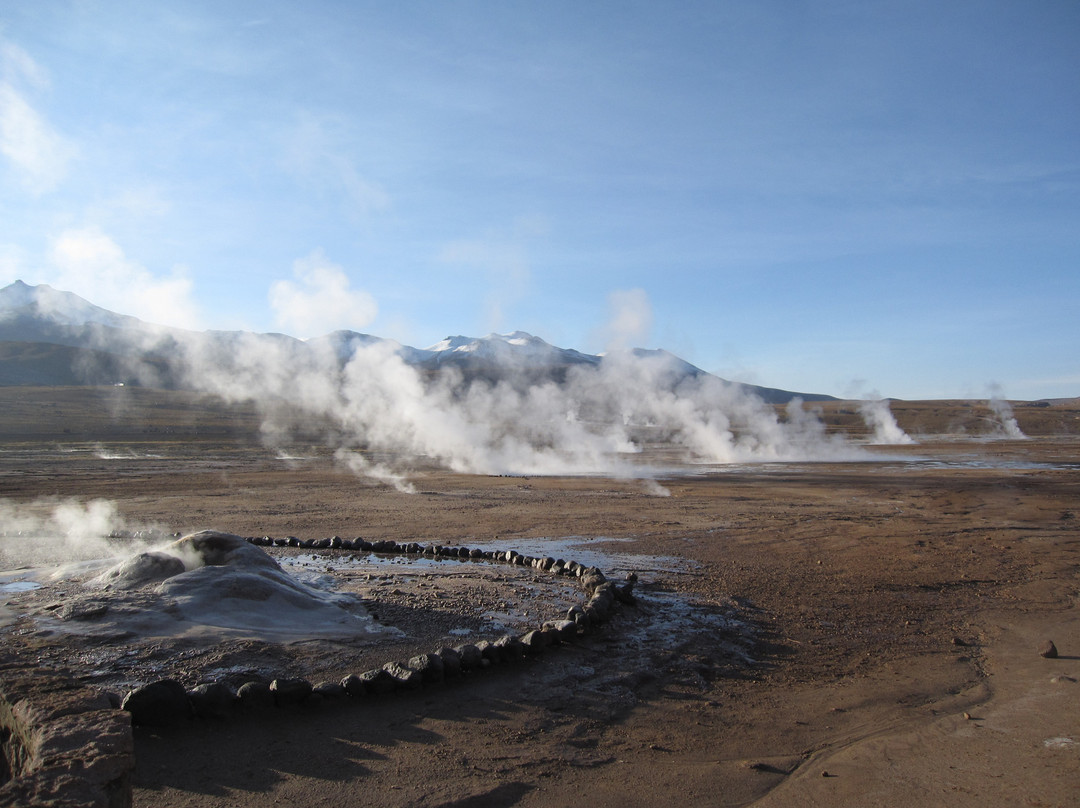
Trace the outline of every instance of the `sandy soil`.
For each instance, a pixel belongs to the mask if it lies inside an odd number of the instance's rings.
[[[543,657],[404,696],[136,733],[136,806],[379,804],[392,806],[721,805],[1076,805],[1080,797],[1080,436],[1066,435],[1018,441],[954,439],[880,451],[877,462],[759,466],[685,473],[659,480],[662,490],[637,481],[593,478],[488,478],[419,469],[413,495],[367,484],[321,460],[283,461],[250,447],[208,443],[185,450],[124,443],[110,460],[66,446],[8,448],[0,456],[0,497],[23,504],[49,497],[108,498],[130,522],[184,532],[210,527],[246,535],[343,536],[551,551],[568,558],[599,558],[612,575],[635,569],[641,578],[639,607],[625,608],[603,631]],[[354,565],[316,560],[402,634],[397,640],[289,642],[228,636],[194,638],[89,637],[44,630],[26,613],[64,592],[7,592],[4,655],[30,666],[57,667],[116,690],[161,675],[176,675],[189,685],[227,667],[330,679],[443,642],[485,637],[503,621],[547,617],[568,595],[544,579],[512,579],[505,569],[394,565],[358,559]],[[1060,658],[1040,658],[1039,644],[1054,640]],[[273,550],[288,567],[301,551]]]

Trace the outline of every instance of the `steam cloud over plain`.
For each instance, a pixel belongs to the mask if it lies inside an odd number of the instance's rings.
[[[109,558],[146,542],[113,539],[121,531],[126,535],[156,533],[153,527],[134,526],[122,517],[115,502],[102,499],[42,498],[32,502],[16,502],[0,499],[0,569],[11,569],[63,562]]]
[[[328,343],[309,342],[300,357],[295,344],[264,335],[242,334],[224,351],[218,343],[196,340],[186,346],[187,382],[231,401],[254,400],[263,412],[266,442],[282,447],[298,433],[317,431],[343,462],[359,473],[408,490],[407,474],[411,460],[430,461],[459,472],[487,474],[606,474],[647,478],[650,472],[632,461],[646,443],[661,443],[677,449],[683,461],[708,463],[853,458],[859,452],[841,438],[827,436],[819,419],[795,401],[781,419],[770,406],[741,386],[707,375],[686,375],[670,354],[620,351],[607,355],[597,364],[569,365],[560,381],[541,375],[531,365],[505,366],[497,380],[480,376],[468,380],[454,367],[426,372],[405,362],[396,342],[360,342],[342,359]]]

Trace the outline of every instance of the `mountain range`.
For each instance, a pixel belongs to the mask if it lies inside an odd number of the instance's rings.
[[[429,377],[452,367],[466,379],[511,380],[515,383],[562,382],[572,367],[583,366],[601,367],[606,357],[553,346],[542,339],[521,331],[478,338],[453,335],[426,349],[419,349],[367,334],[341,330],[305,341],[281,334],[254,334],[238,331],[187,331],[147,323],[133,316],[108,311],[70,292],[17,281],[0,290],[0,386],[22,386],[136,384],[168,388],[187,387],[181,367],[184,347],[197,345],[202,352],[231,357],[241,344],[261,343],[299,361],[330,350],[343,368],[359,347],[382,345],[395,352],[406,363]],[[709,375],[703,370],[664,350],[633,349],[630,353],[639,358],[662,359],[671,379]],[[785,403],[798,396],[807,401],[835,400],[833,396],[743,385],[768,403]]]

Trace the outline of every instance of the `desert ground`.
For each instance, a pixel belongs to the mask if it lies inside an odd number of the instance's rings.
[[[806,806],[1073,805],[1080,799],[1080,401],[1014,408],[1024,439],[1002,438],[984,405],[968,402],[892,402],[892,411],[915,445],[866,447],[862,461],[671,467],[652,482],[598,477],[491,477],[457,474],[415,462],[412,494],[357,478],[314,441],[284,454],[261,445],[256,414],[192,396],[145,391],[9,388],[0,391],[0,497],[6,508],[43,509],[70,499],[110,501],[128,526],[181,534],[211,528],[247,536],[344,537],[494,548],[583,560],[616,579],[635,572],[637,604],[623,606],[602,629],[542,655],[408,693],[135,731],[134,801],[137,806],[383,805],[388,806]],[[361,598],[387,636],[277,638],[231,632],[152,636],[106,624],[97,631],[70,631],[41,620],[60,604],[107,598],[76,575],[0,595],[0,655],[8,666],[59,670],[116,693],[168,675],[191,687],[213,675],[301,676],[328,681],[411,654],[522,629],[563,609],[570,596],[560,583],[496,566],[455,562],[415,563],[277,547],[266,549],[288,569],[320,573]],[[26,581],[30,568],[21,537],[1,538],[4,583]],[[858,440],[863,433],[851,403],[823,405],[825,424]],[[39,568],[62,561],[55,547],[32,561]],[[1057,645],[1057,659],[1038,653],[1047,639]]]

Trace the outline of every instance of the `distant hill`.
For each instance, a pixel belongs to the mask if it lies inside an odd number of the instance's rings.
[[[452,336],[424,350],[406,346],[376,336],[349,331],[338,331],[305,341],[287,335],[226,331],[191,332],[147,323],[137,318],[108,311],[74,294],[42,285],[32,286],[18,281],[0,290],[0,386],[37,385],[123,384],[165,388],[193,387],[186,379],[186,359],[193,351],[204,357],[220,357],[223,363],[231,362],[254,344],[271,348],[288,361],[312,361],[329,354],[343,368],[358,348],[381,345],[429,377],[453,367],[466,381],[474,379],[528,385],[543,381],[562,383],[575,367],[598,368],[617,359],[554,346],[540,338],[521,331],[479,338]],[[667,351],[635,349],[628,355],[661,364],[672,386],[683,378],[710,375]],[[806,401],[833,401],[832,396],[749,385],[742,385],[769,403],[785,403],[798,396]]]

